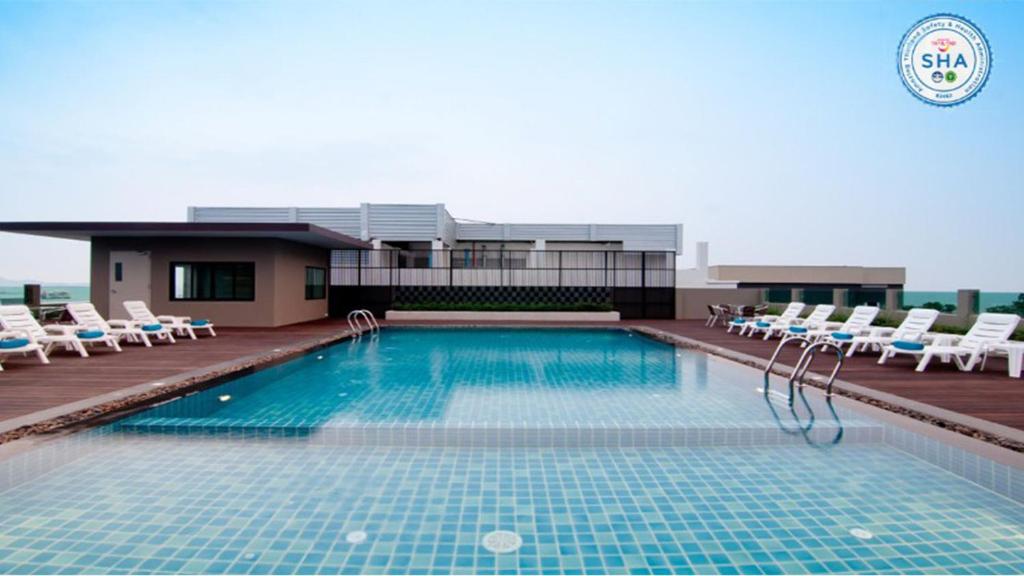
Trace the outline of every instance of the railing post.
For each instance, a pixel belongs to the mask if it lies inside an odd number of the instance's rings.
[[[608,251],[604,251],[604,282],[606,289],[608,286]]]
[[[641,251],[641,313],[643,318],[647,318],[648,315],[647,310],[647,301],[646,278],[646,251]]]
[[[558,253],[558,286],[561,287],[562,285],[562,253],[561,249]]]
[[[453,271],[454,267],[453,263],[454,253],[450,248],[448,251],[448,258],[447,263],[449,271],[449,287],[453,286]]]
[[[364,252],[364,250],[361,249],[357,250],[357,286],[362,286],[362,267],[361,265],[362,255]]]

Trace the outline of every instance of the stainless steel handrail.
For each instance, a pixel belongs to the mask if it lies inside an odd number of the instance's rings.
[[[825,341],[813,342],[808,338],[796,335],[784,337],[780,342],[765,368],[764,373],[766,377],[765,388],[766,393],[768,389],[768,377],[783,348],[790,342],[799,342],[804,349],[788,380],[789,386],[790,402],[792,405],[794,384],[803,387],[806,374],[816,354],[819,349],[833,349],[837,355],[837,361],[826,384],[826,396],[832,396],[832,386],[846,358],[842,348],[833,343]]]
[[[379,332],[380,326],[372,312],[366,309],[351,310],[347,316],[347,321],[351,331],[360,336],[364,331],[363,325],[360,319],[364,320],[366,324],[365,330],[372,333]]]
[[[837,360],[835,365],[828,379],[825,387],[826,391],[826,396],[832,397],[832,386],[837,376],[843,365],[845,355],[841,347],[833,343],[825,341],[820,341],[809,345],[805,349],[791,375],[789,381],[791,389],[794,383],[801,387],[804,387],[804,378],[810,366],[813,361],[818,349],[825,350],[831,348],[836,352]]]

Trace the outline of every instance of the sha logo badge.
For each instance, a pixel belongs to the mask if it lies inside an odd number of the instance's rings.
[[[914,24],[901,40],[897,54],[899,74],[904,85],[915,97],[929,104],[940,106],[952,106],[963,103],[977,95],[987,82],[991,66],[991,52],[987,39],[977,26],[965,18],[950,14],[937,14],[923,19]]]

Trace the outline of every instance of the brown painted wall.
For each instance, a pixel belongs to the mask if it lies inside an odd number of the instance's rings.
[[[275,325],[283,325],[323,318],[328,315],[327,294],[330,290],[325,287],[325,298],[318,300],[305,300],[305,268],[309,266],[325,268],[328,284],[330,275],[329,266],[329,250],[291,242],[280,242],[277,250],[275,267],[274,314]]]
[[[109,252],[113,250],[134,250],[150,252],[151,268],[151,294],[150,307],[154,314],[187,315],[196,318],[207,318],[220,326],[270,327],[323,318],[328,314],[327,299],[305,301],[305,266],[327,266],[330,252],[326,249],[273,239],[215,238],[97,238],[92,241],[91,276],[91,300],[102,315],[112,318],[125,318],[125,310],[109,310]],[[243,302],[203,301],[170,301],[170,262],[196,261],[255,262],[255,300]]]
[[[676,292],[676,319],[706,319],[708,315],[707,305],[717,304],[754,305],[762,303],[762,290],[755,288],[678,288]]]

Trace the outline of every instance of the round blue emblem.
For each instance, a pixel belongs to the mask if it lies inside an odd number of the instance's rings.
[[[963,17],[951,14],[936,14],[923,19],[914,24],[901,40],[897,55],[898,70],[904,86],[917,98],[929,104],[940,106],[954,106],[963,103],[977,95],[987,82],[992,62],[990,46],[986,37],[974,23]]]

